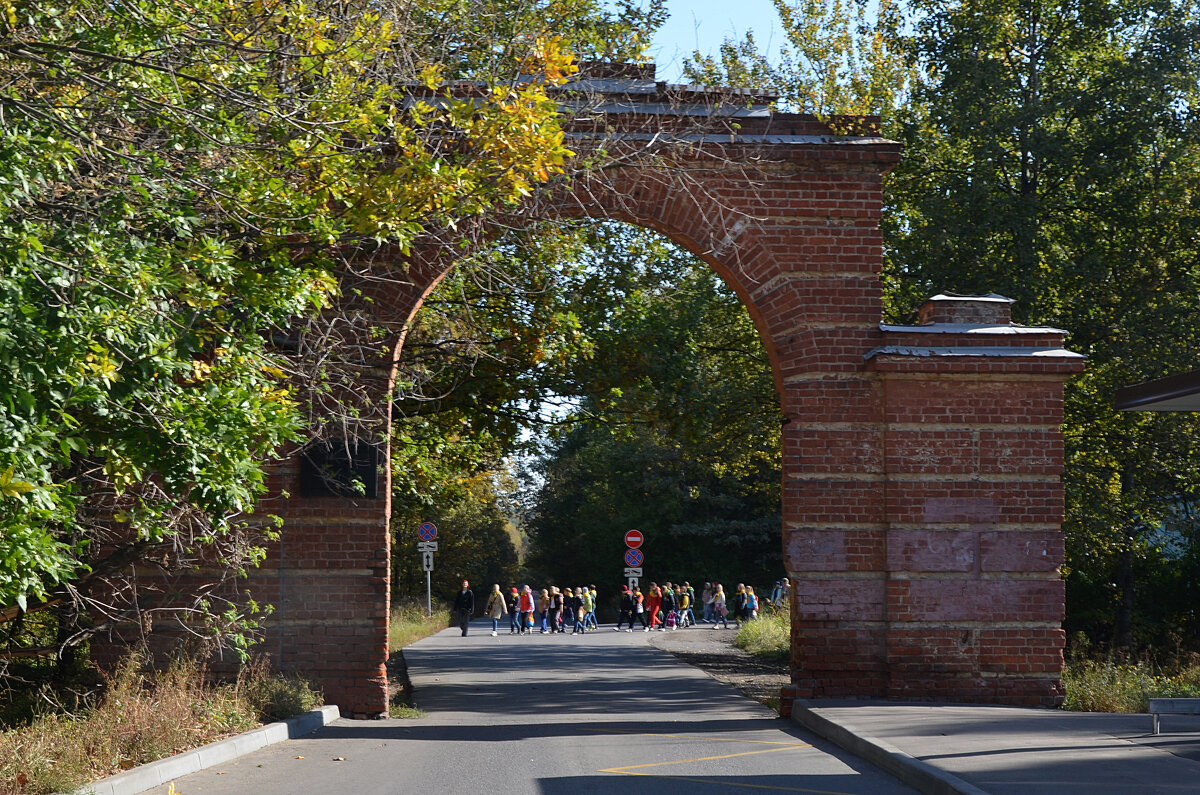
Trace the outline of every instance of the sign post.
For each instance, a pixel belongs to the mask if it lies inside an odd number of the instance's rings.
[[[433,553],[437,551],[438,545],[436,540],[437,534],[437,527],[431,522],[424,522],[418,529],[418,536],[421,540],[417,544],[418,553],[422,556],[422,566],[427,576],[427,616],[432,617],[431,592],[431,573],[433,569]]]
[[[640,548],[644,540],[644,534],[638,530],[629,530],[624,537],[627,548],[624,555],[624,561],[625,565],[624,574],[627,579],[627,586],[631,592],[637,587],[642,575],[642,568],[644,561],[644,555]]]

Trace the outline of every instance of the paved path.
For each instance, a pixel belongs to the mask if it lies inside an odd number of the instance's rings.
[[[762,792],[911,794],[903,784],[648,644],[644,633],[616,633],[607,627],[585,636],[492,637],[474,625],[469,637],[461,638],[457,629],[444,631],[404,650],[419,707],[429,714],[420,720],[338,721],[308,737],[265,748],[222,767],[197,773],[173,782],[180,795],[235,793],[456,793],[460,792],[535,793],[542,795],[652,791],[657,795]]]

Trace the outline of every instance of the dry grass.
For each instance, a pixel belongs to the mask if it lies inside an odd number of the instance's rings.
[[[204,670],[196,664],[183,661],[160,673],[145,673],[138,659],[131,659],[110,677],[103,699],[93,708],[81,714],[60,713],[42,714],[23,726],[6,729],[0,736],[0,795],[48,795],[55,792],[72,792],[87,782],[257,727],[263,711],[285,712],[289,705],[303,711],[319,704],[320,698],[302,681],[268,676],[265,664],[250,667],[236,683],[214,686],[206,683]]]
[[[1064,709],[1079,711],[1130,713],[1147,712],[1150,697],[1200,697],[1200,664],[1193,662],[1173,665],[1170,670],[1164,670],[1147,662],[1120,662],[1112,660],[1083,660],[1070,663],[1064,673],[1065,698]]]
[[[425,605],[414,602],[401,602],[392,605],[389,626],[389,648],[394,651],[435,633],[450,626],[450,609],[442,605],[435,605],[432,617],[426,616]]]

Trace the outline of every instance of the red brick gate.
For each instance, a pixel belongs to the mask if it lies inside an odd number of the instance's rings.
[[[696,90],[653,82],[652,66],[593,81],[589,109],[570,127],[576,149],[604,145],[611,154],[650,153],[590,180],[579,180],[545,210],[617,218],[656,229],[708,261],[744,301],[772,358],[783,414],[783,551],[793,590],[792,684],[784,697],[854,696],[951,699],[1016,704],[1054,704],[1061,698],[1063,587],[1057,570],[1061,560],[1061,382],[1082,367],[1080,358],[1063,350],[1061,331],[1011,326],[1006,298],[935,298],[916,327],[880,326],[881,183],[900,156],[899,146],[874,134],[868,120],[843,120],[834,130],[810,116],[768,113],[763,95]],[[284,538],[252,580],[256,598],[276,604],[266,649],[282,669],[306,672],[323,683],[328,700],[353,713],[385,713],[389,560],[389,480],[383,466],[376,497],[295,497],[272,509],[286,518]],[[393,263],[396,282],[376,298],[399,330],[452,263],[438,254]],[[300,466],[293,460],[282,467],[278,487],[298,495]],[[373,391],[387,388],[386,370]]]

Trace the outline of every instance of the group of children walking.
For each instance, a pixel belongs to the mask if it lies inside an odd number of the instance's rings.
[[[702,618],[697,621],[693,608],[695,601],[694,591],[688,583],[672,585],[669,581],[661,587],[652,582],[645,594],[640,587],[629,588],[622,585],[618,620],[615,630],[619,632],[627,621],[625,631],[632,632],[637,621],[645,632],[656,630],[671,630],[700,623],[712,624],[712,629],[727,628],[731,615],[738,627],[742,621],[757,619],[759,604],[753,587],[738,583],[731,606],[721,583],[705,583],[701,594]]]
[[[486,615],[493,620],[492,635],[497,636],[501,619],[507,615],[509,619],[510,634],[531,634],[538,626],[542,634],[565,632],[569,626],[572,634],[580,634],[598,629],[596,616],[597,592],[594,585],[560,589],[556,586],[551,586],[535,594],[530,586],[512,587],[508,594],[502,593],[499,585],[495,585],[485,609]]]
[[[668,582],[660,585],[651,582],[645,592],[639,587],[622,586],[619,601],[619,616],[615,630],[632,632],[637,621],[643,631],[670,630],[701,624],[711,624],[713,629],[727,627],[731,618],[736,625],[758,617],[759,602],[753,588],[739,583],[732,598],[728,598],[721,583],[704,583],[698,605],[695,592],[688,582],[673,584]],[[594,585],[560,589],[554,585],[535,593],[529,585],[515,586],[506,594],[496,584],[485,607],[485,615],[492,620],[492,636],[498,635],[502,619],[508,616],[510,634],[532,634],[537,628],[542,634],[559,633],[583,634],[600,628],[595,614],[599,596]],[[701,618],[697,619],[694,607],[702,608]]]

